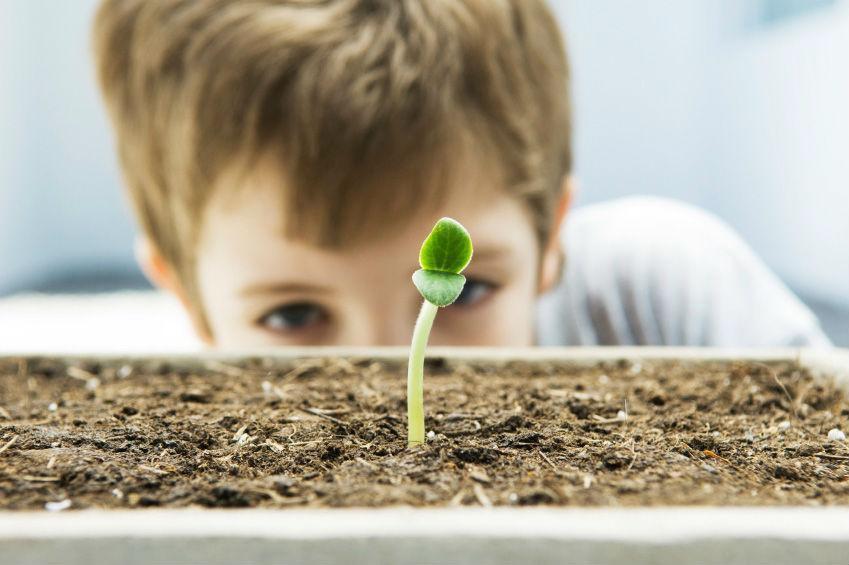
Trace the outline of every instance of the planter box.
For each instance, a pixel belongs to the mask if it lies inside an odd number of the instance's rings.
[[[0,562],[127,563],[167,562],[416,563],[588,563],[721,563],[742,562],[797,563],[849,563],[849,507],[676,507],[644,508],[411,508],[357,509],[223,510],[186,509],[90,510],[59,512],[0,512]],[[616,349],[540,349],[513,351],[476,349],[432,350],[430,356],[449,364],[472,361],[493,366],[513,361],[573,367],[587,367],[623,359],[638,362],[688,359],[697,362],[742,360],[766,364],[797,363],[821,378],[833,379],[849,388],[849,351],[772,350]],[[275,366],[318,355],[315,349],[281,353],[250,352],[240,356],[213,354],[200,357],[163,357],[171,367],[190,367],[215,363],[237,364],[244,359],[271,359]],[[403,364],[405,350],[333,350],[321,350],[323,356],[377,359]],[[58,356],[71,363],[91,362],[94,356]]]

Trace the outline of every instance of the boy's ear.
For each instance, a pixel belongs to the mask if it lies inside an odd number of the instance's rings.
[[[170,293],[180,301],[190,319],[196,334],[206,345],[212,345],[212,338],[202,322],[199,314],[190,302],[175,272],[152,242],[146,237],[139,235],[135,241],[135,253],[136,259],[141,269],[150,282],[155,286]]]
[[[136,260],[148,280],[156,287],[178,295],[174,288],[175,278],[173,272],[156,247],[152,244],[148,238],[138,235],[135,240],[134,250]]]
[[[562,275],[564,255],[560,234],[563,224],[572,202],[575,189],[575,182],[573,176],[569,175],[563,179],[561,194],[558,201],[554,219],[548,241],[542,255],[538,292],[543,295],[557,285]]]

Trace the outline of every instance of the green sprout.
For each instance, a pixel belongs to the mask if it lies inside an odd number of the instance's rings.
[[[450,218],[442,218],[436,224],[422,245],[419,256],[420,269],[413,274],[412,280],[424,299],[414,330],[409,358],[407,391],[408,411],[408,446],[421,445],[425,440],[423,393],[423,378],[425,351],[430,333],[438,308],[452,304],[462,292],[466,279],[461,273],[470,262],[473,252],[472,241],[466,229],[458,222]]]

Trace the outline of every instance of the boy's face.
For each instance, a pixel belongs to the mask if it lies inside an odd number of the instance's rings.
[[[422,300],[410,277],[417,268],[419,246],[439,217],[453,216],[467,227],[474,241],[475,254],[466,272],[467,284],[457,303],[440,311],[431,334],[431,345],[474,345],[527,346],[534,342],[534,303],[539,290],[539,247],[529,216],[519,200],[483,185],[480,174],[465,180],[477,184],[473,189],[448,190],[450,195],[443,209],[415,217],[392,236],[342,250],[328,250],[284,238],[283,222],[278,195],[280,178],[272,172],[259,172],[238,191],[217,191],[207,208],[199,244],[197,264],[199,290],[215,346],[228,348],[279,345],[336,345],[367,346],[408,344]]]

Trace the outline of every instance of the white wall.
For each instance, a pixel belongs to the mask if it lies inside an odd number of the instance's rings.
[[[801,292],[827,300],[849,305],[849,3],[841,2],[830,8],[802,17],[722,38],[707,69],[711,78],[709,104],[703,130],[710,143],[704,168],[710,172],[716,189],[706,193],[705,205],[729,220],[781,276]]]
[[[83,267],[107,271],[133,268],[131,253],[132,230],[127,207],[124,203],[108,131],[92,75],[88,36],[94,0],[59,2],[48,0],[0,1],[0,19],[3,33],[0,37],[0,117],[3,130],[0,134],[0,248],[0,292],[55,274],[59,275]]]
[[[576,167],[581,187],[580,204],[631,194],[650,193],[682,199],[712,210],[734,226],[765,260],[792,286],[809,297],[849,306],[849,3],[845,0],[778,22],[763,21],[767,0],[592,0],[559,0],[554,3],[566,33],[573,64],[576,120]]]
[[[17,78],[22,74],[20,68],[24,62],[12,49],[20,43],[19,33],[14,25],[13,12],[16,6],[10,2],[0,2],[0,290],[5,282],[32,268],[28,260],[32,254],[14,252],[16,247],[22,245],[20,241],[21,235],[14,217],[23,213],[20,195],[22,191],[12,188],[19,184],[18,178],[20,174],[18,142],[21,125],[14,107],[13,90],[16,86]]]
[[[705,24],[707,5],[703,0],[559,0],[552,3],[561,21],[572,65],[576,136],[575,145],[577,175],[581,186],[579,203],[589,203],[625,195],[644,193],[673,197],[699,204],[706,189],[702,168],[699,136],[702,120],[705,51],[714,30]]]

